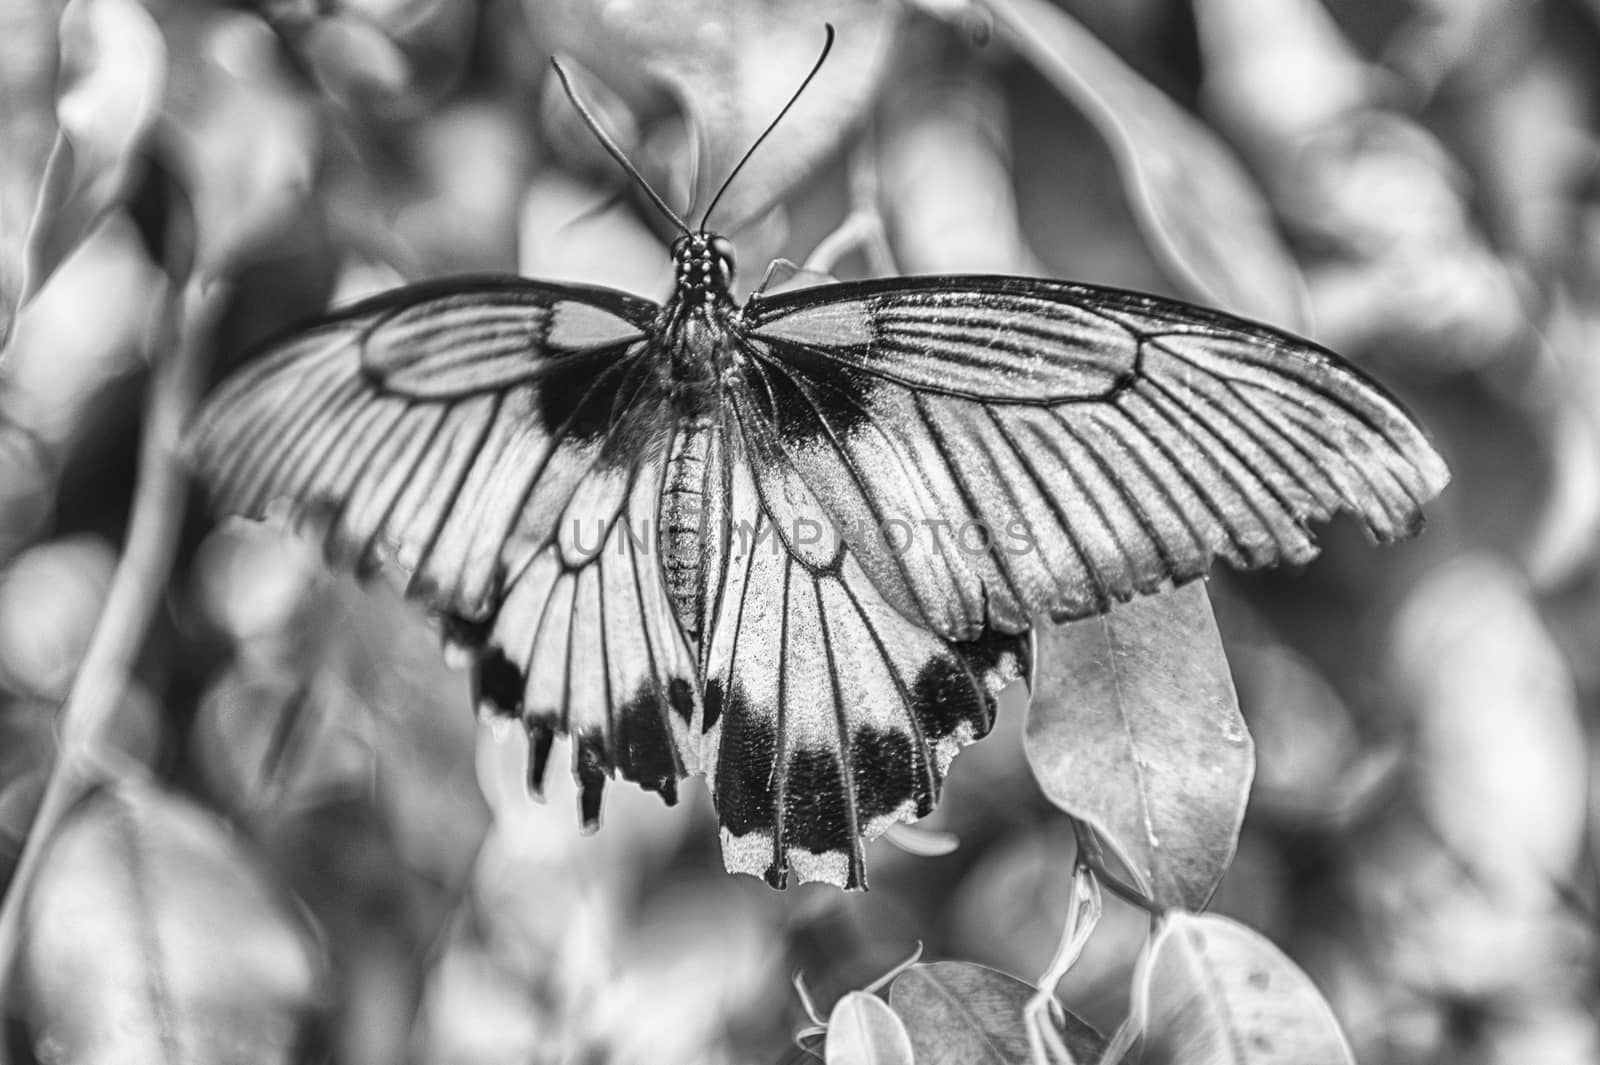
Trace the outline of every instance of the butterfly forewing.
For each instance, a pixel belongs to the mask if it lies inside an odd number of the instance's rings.
[[[1320,348],[1273,330],[1170,301],[1079,285],[1017,278],[945,277],[823,286],[751,301],[746,310],[747,342],[765,378],[782,377],[808,413],[789,418],[795,451],[812,457],[807,473],[823,492],[903,505],[901,517],[920,530],[897,559],[865,548],[880,529],[849,527],[846,534],[875,585],[908,588],[922,621],[942,635],[966,639],[982,626],[1017,632],[1040,614],[1058,620],[1102,612],[1111,603],[1201,575],[1216,555],[1246,567],[1305,561],[1316,552],[1305,525],[1344,509],[1358,515],[1380,540],[1414,532],[1422,504],[1440,491],[1449,475],[1416,426],[1380,388]],[[832,443],[827,453],[809,447],[822,438]],[[908,489],[908,471],[920,471],[920,482]]]
[[[444,615],[447,635],[477,652],[474,680],[481,700],[501,712],[522,715],[544,755],[554,733],[573,734],[586,823],[597,818],[601,783],[612,771],[667,795],[697,759],[695,663],[665,604],[654,545],[637,538],[652,527],[669,422],[646,355],[657,306],[616,292],[497,279],[417,286],[355,306],[312,330],[273,345],[220,391],[191,433],[195,462],[228,510],[260,518],[275,500],[322,525],[330,559],[361,569],[391,558],[409,572],[409,590]]]

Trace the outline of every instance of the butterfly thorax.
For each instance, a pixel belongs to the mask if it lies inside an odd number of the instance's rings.
[[[734,359],[732,321],[739,311],[732,297],[733,267],[730,247],[725,239],[705,232],[681,236],[673,248],[677,284],[663,312],[658,330],[670,392],[680,419],[695,420],[711,415],[720,404],[721,384]]]

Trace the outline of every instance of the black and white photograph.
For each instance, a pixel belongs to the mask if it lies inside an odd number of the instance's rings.
[[[0,0],[0,1065],[1591,1065],[1600,1060],[1600,59],[1599,0]]]

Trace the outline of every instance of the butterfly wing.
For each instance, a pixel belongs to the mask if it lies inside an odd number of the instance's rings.
[[[1358,514],[1381,540],[1408,534],[1449,475],[1419,431],[1389,396],[1334,356],[1286,334],[1173,302],[1084,286],[1012,278],[954,277],[825,286],[750,301],[736,337],[745,357],[722,434],[726,543],[708,572],[709,601],[718,603],[704,646],[706,736],[701,750],[722,825],[725,862],[737,871],[861,886],[863,839],[929,812],[955,750],[987,732],[999,688],[1028,671],[1025,633],[1034,617],[1073,618],[1202,574],[1217,555],[1245,568],[1309,559],[1316,551],[1305,524],[1345,509]]]
[[[1062,620],[1101,613],[1115,602],[1199,577],[1219,555],[1242,569],[1309,560],[1317,551],[1306,525],[1342,510],[1357,514],[1380,541],[1414,533],[1424,504],[1445,487],[1449,472],[1416,425],[1380,387],[1329,352],[1277,330],[1156,297],[1053,281],[976,276],[889,280],[819,287],[750,301],[743,335],[754,392],[799,475],[840,524],[868,576],[897,608],[945,637],[968,640],[990,628],[1018,633],[1037,615]],[[903,523],[916,533],[902,550],[884,543],[884,523]]]
[[[735,388],[710,460],[720,472],[721,490],[709,495],[712,525],[726,534],[709,544],[708,601],[716,604],[702,644],[705,665],[703,762],[720,820],[724,861],[731,871],[752,873],[781,888],[792,870],[801,880],[864,888],[863,840],[930,812],[955,751],[988,732],[1001,688],[1028,672],[1027,637],[994,633],[964,643],[941,637],[891,607],[828,523],[817,499],[786,454],[772,422],[743,390]]]
[[[694,767],[698,744],[690,739],[696,701],[694,664],[663,597],[655,553],[637,537],[653,517],[671,425],[647,358],[656,304],[612,291],[505,278],[418,285],[367,301],[276,343],[217,392],[190,433],[193,458],[223,510],[259,519],[280,503],[292,518],[319,521],[330,561],[361,570],[391,558],[410,574],[408,592],[442,613],[447,636],[475,652],[474,683],[480,703],[497,712],[522,716],[530,731],[536,779],[557,733],[573,734],[585,823],[597,820],[602,783],[613,771],[673,798],[678,777]]]

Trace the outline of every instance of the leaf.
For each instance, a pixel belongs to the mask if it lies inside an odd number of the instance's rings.
[[[23,1026],[38,1059],[67,1064],[108,1061],[140,1065],[291,1062],[302,1054],[324,990],[325,968],[313,936],[286,899],[218,822],[186,800],[138,786],[91,795],[70,814],[46,852],[27,900],[15,987]]]
[[[56,757],[56,703],[0,698],[0,886],[8,884],[35,816]]]
[[[1151,246],[1172,279],[1198,298],[1289,329],[1304,331],[1307,324],[1306,297],[1299,271],[1277,234],[1271,214],[1255,184],[1231,151],[1201,124],[1133,70],[1074,19],[1045,0],[980,0],[1010,43],[1081,109],[1104,137],[1124,177],[1134,212]]]
[[[6,568],[0,570],[0,686],[47,699],[63,699],[70,689],[106,599],[116,562],[111,546],[96,537],[80,536],[38,544],[17,556]]]
[[[859,990],[844,994],[829,1015],[825,1053],[825,1065],[914,1065],[913,1048],[905,1026],[890,1007],[874,995]]]
[[[228,809],[255,822],[273,825],[339,799],[359,800],[372,792],[377,748],[371,716],[335,678],[323,672],[304,679],[271,674],[257,677],[236,669],[227,674],[203,697],[192,732],[195,760],[212,789]]]
[[[7,419],[7,403],[0,401],[0,566],[4,566],[44,528],[53,507],[55,492],[53,461],[42,443],[27,429]]]
[[[161,297],[161,276],[153,270],[135,228],[125,214],[115,214],[95,230],[28,305],[27,312],[17,320],[6,364],[6,394],[3,401],[6,414],[33,434],[36,447],[61,462],[82,447],[81,460],[92,465],[114,459],[125,463],[130,442],[111,432],[104,413],[132,374],[144,368],[143,351],[149,340],[151,311]],[[63,493],[72,491],[71,471],[64,471]]]
[[[621,96],[647,110],[658,109],[663,85],[675,96],[687,119],[686,144],[674,145],[661,154],[679,167],[695,153],[693,206],[701,211],[744,153],[777,116],[820,54],[825,21],[837,27],[836,41],[826,68],[784,119],[781,134],[761,146],[721,202],[715,220],[722,230],[732,230],[787,192],[834,150],[869,109],[889,59],[901,6],[852,0],[815,0],[803,5],[726,4],[712,0],[679,0],[654,6],[648,19],[627,6],[597,4],[584,0],[524,0],[524,8],[547,51],[570,53]]]
[[[1506,910],[1541,909],[1552,901],[1552,885],[1570,878],[1583,847],[1590,768],[1578,694],[1567,658],[1539,614],[1524,577],[1506,561],[1487,554],[1465,556],[1433,572],[1415,587],[1396,620],[1392,666],[1406,705],[1415,709],[1416,788],[1422,811],[1456,859],[1465,864],[1493,904]]]
[[[317,582],[314,547],[257,527],[247,531],[218,531],[201,551],[197,581],[208,615],[235,638],[239,666],[220,677],[200,703],[193,729],[195,761],[219,796],[264,836],[307,819],[314,824],[319,806],[344,801],[377,805],[411,871],[432,884],[463,884],[488,821],[474,769],[476,726],[470,714],[428,713],[427,708],[461,705],[466,679],[439,660],[437,633],[378,581],[361,590],[348,580]]]
[[[1243,710],[1256,750],[1256,769],[1251,795],[1251,818],[1266,817],[1292,831],[1327,830],[1350,824],[1372,798],[1371,790],[1383,784],[1399,756],[1398,747],[1363,743],[1351,710],[1315,664],[1288,647],[1265,636],[1237,645],[1230,656]]]
[[[35,283],[27,274],[27,249],[48,159],[57,134],[56,85],[59,68],[59,26],[65,0],[18,0],[0,5],[0,143],[5,147],[0,153],[0,350],[11,332],[14,314]]]
[[[1039,990],[1033,986],[994,969],[965,962],[938,962],[916,965],[895,979],[890,989],[889,1003],[905,1022],[918,1065],[1027,1065],[1031,1058],[1023,1010]],[[1097,1061],[1106,1042],[1090,1025],[1065,1009],[1061,1036],[1077,1062]]]
[[[1289,958],[1259,934],[1227,918],[1174,913],[1163,920],[1135,982],[1136,1010],[1145,1023],[1144,1065],[1354,1065],[1354,1059],[1332,1011],[1313,983]]]
[[[634,292],[666,294],[671,283],[671,265],[653,234],[624,205],[606,207],[603,198],[555,168],[546,168],[530,180],[520,216],[519,272],[526,276],[570,282],[607,285]]]
[[[30,242],[30,279],[35,289],[45,281],[123,195],[147,135],[159,114],[166,82],[167,52],[162,32],[146,8],[136,0],[72,0],[62,19],[60,98],[57,108],[61,129],[50,162],[39,223]]]
[[[279,42],[256,16],[230,11],[185,28],[199,39],[187,48],[173,50],[174,63],[165,119],[171,125],[171,165],[193,201],[200,272],[217,275],[230,272],[277,241],[306,210],[321,149],[317,117],[282,67]]]
[[[1546,440],[1552,466],[1551,483],[1538,503],[1542,513],[1526,550],[1528,575],[1537,587],[1554,588],[1578,579],[1600,550],[1600,368],[1590,354],[1600,345],[1600,304],[1560,290],[1553,294],[1540,351],[1551,387],[1529,413]]]
[[[1245,727],[1204,585],[1196,581],[1164,596],[1135,600],[1099,618],[1037,630],[1037,680],[1024,736],[1024,751],[1045,795],[1067,812],[1094,825],[1106,835],[1150,897],[1159,905],[1201,909],[1233,855],[1253,773],[1254,747]]]
[[[1296,150],[1300,142],[1345,115],[1374,105],[1380,89],[1370,65],[1349,46],[1322,0],[1197,0],[1194,6],[1199,43],[1206,70],[1204,88],[1207,109],[1224,129],[1236,134],[1259,170],[1269,179],[1294,180],[1302,163]]]
[[[944,70],[901,91],[881,130],[881,202],[887,228],[894,234],[896,255],[907,273],[983,272],[1037,274],[1044,272],[1032,253],[1018,218],[1010,151],[1003,132],[1011,126],[1004,99],[993,87],[976,80],[952,81]]]
[[[1386,65],[1398,71],[1425,94],[1431,94],[1450,83],[1469,84],[1475,79],[1503,78],[1505,69],[1523,64],[1544,33],[1541,4],[1516,0],[1430,0],[1412,6],[1405,24],[1398,29],[1385,52]]]

